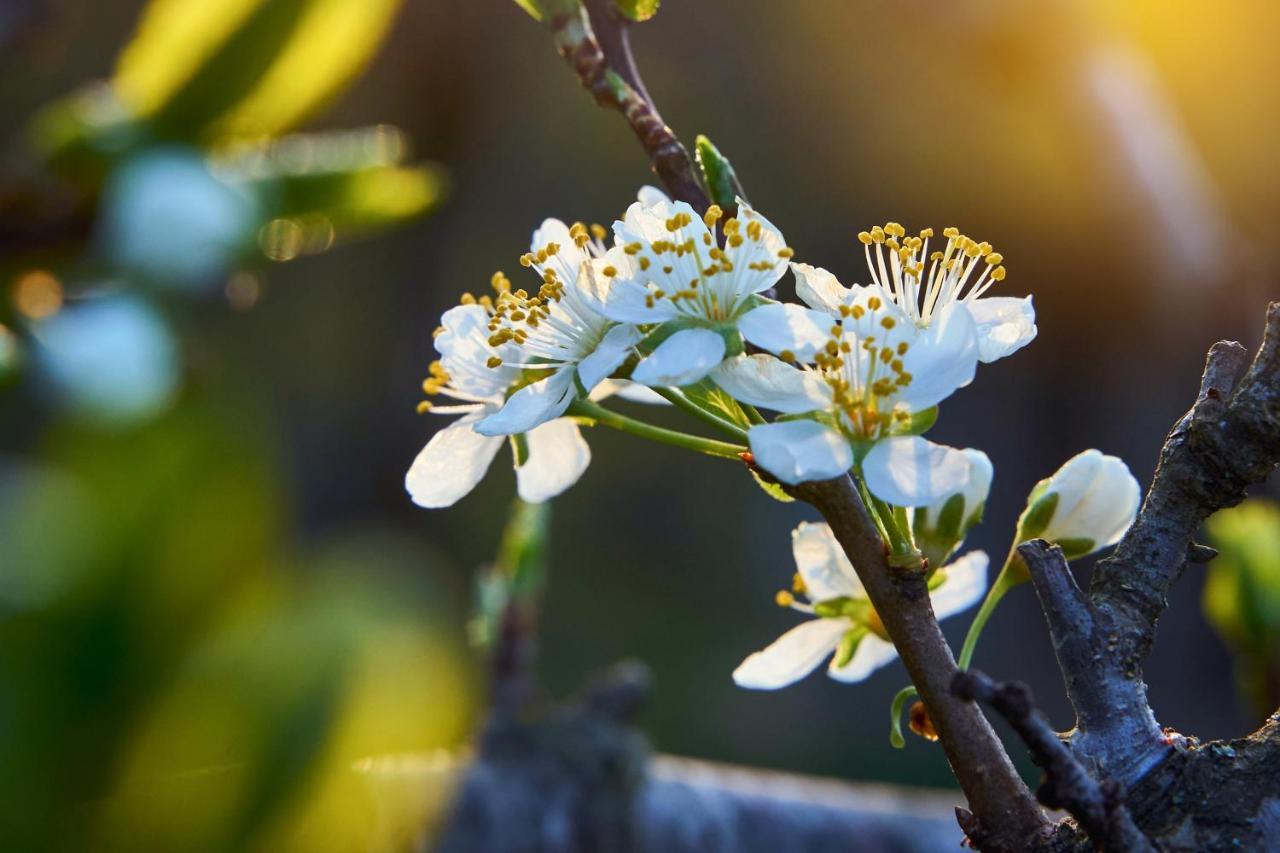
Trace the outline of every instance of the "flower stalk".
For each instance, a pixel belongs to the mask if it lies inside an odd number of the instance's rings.
[[[587,400],[577,400],[568,409],[569,414],[643,438],[713,456],[736,459],[748,450],[745,446],[700,437],[652,425],[612,411]]]

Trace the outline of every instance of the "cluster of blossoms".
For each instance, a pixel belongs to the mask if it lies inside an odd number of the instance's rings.
[[[504,440],[512,445],[520,497],[532,502],[551,498],[577,481],[591,460],[579,424],[603,423],[724,456],[741,456],[785,486],[852,474],[895,556],[926,569],[939,617],[967,609],[986,591],[987,555],[976,551],[947,563],[981,515],[992,480],[992,465],[981,451],[952,448],[923,438],[941,402],[974,379],[977,366],[1013,354],[1037,334],[1031,298],[988,295],[1007,275],[999,252],[950,228],[912,234],[894,222],[858,234],[867,262],[867,283],[846,286],[827,270],[796,262],[779,229],[739,198],[733,217],[714,204],[704,215],[647,187],[611,230],[546,219],[520,262],[530,271],[527,288],[495,273],[490,296],[468,296],[444,314],[420,411],[463,416],[436,434],[414,461],[405,482],[413,501],[425,507],[449,506],[478,484]],[[892,657],[893,650],[850,565],[824,526],[802,524],[793,537],[798,571],[792,592],[779,593],[779,603],[815,616],[742,664],[734,678],[744,686],[773,688],[802,677],[833,651],[832,677],[856,681]],[[1041,484],[1020,524],[1020,534],[1046,535],[1084,518],[1086,531],[1058,535],[1073,558],[1113,543],[1136,511],[1137,485],[1110,479],[1112,457],[1093,457]],[[651,427],[597,405],[613,394],[648,402],[673,402],[738,439],[733,445]],[[799,303],[778,302],[771,294],[790,269]],[[702,404],[709,391],[729,396],[737,419]],[[1000,594],[1018,579],[1012,556],[1001,573]],[[1079,486],[1091,472],[1105,480],[1100,488]],[[776,413],[769,421],[755,407]]]

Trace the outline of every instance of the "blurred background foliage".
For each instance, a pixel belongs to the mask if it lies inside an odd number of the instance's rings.
[[[428,514],[409,505],[403,473],[434,427],[413,413],[439,313],[515,260],[544,216],[609,221],[650,177],[629,130],[581,92],[539,26],[508,0],[153,0],[18,0],[0,10],[0,398],[0,822],[15,849],[364,849],[424,806],[416,782],[446,766],[431,750],[461,743],[475,720],[479,676],[465,644],[474,568],[497,554],[513,479],[499,471],[454,510]],[[800,257],[859,281],[856,231],[891,218],[912,227],[956,225],[1006,255],[1009,293],[1035,293],[1041,337],[947,402],[936,439],[986,449],[997,467],[992,499],[969,544],[1002,554],[1030,486],[1090,445],[1123,456],[1145,482],[1166,428],[1190,404],[1205,348],[1220,337],[1257,343],[1265,299],[1278,297],[1270,225],[1280,211],[1280,103],[1273,96],[1280,8],[1266,0],[1240,0],[1231,14],[1192,0],[892,2],[667,1],[634,38],[648,88],[686,143],[705,131],[733,162],[753,202],[781,226]],[[788,532],[807,512],[769,500],[736,467],[592,430],[593,469],[557,504],[547,543],[541,668],[553,693],[571,691],[590,670],[633,655],[653,666],[657,688],[644,724],[660,750],[842,777],[949,786],[941,751],[915,738],[898,752],[887,744],[887,705],[906,677],[895,665],[853,689],[816,677],[782,693],[744,693],[729,681],[732,667],[792,623],[771,596],[792,574]],[[1210,530],[1223,555],[1208,573],[1191,566],[1166,615],[1147,675],[1161,722],[1210,738],[1246,733],[1264,713],[1231,682],[1265,648],[1274,667],[1274,605],[1263,534],[1236,535],[1222,518]],[[1071,724],[1042,621],[1028,589],[1013,594],[991,621],[976,664],[1029,682],[1059,727]]]

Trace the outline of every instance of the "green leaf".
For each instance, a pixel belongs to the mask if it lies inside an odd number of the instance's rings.
[[[648,20],[657,14],[661,0],[615,0],[615,5],[621,13],[631,20],[640,22]]]
[[[846,666],[852,659],[858,645],[867,633],[867,629],[863,627],[856,627],[850,629],[843,635],[835,653],[833,663],[838,668]]]
[[[766,494],[780,502],[787,503],[794,502],[794,498],[786,492],[782,485],[773,481],[768,481],[763,478],[758,471],[753,468],[749,468],[755,481]]]
[[[681,389],[685,396],[696,405],[744,429],[749,429],[753,423],[736,400],[709,380],[703,380],[698,383]]]
[[[534,0],[515,0],[515,3],[523,9],[532,17],[538,21],[542,21],[544,16],[542,10]]]
[[[713,202],[725,208],[733,208],[736,204],[736,199],[744,194],[731,163],[705,135],[697,135],[695,142],[695,158]]]
[[[363,70],[388,31],[404,0],[218,0],[151,0],[134,37],[120,55],[112,85],[118,97],[133,114],[149,120],[161,137],[187,140],[215,137],[275,134],[297,124],[331,100]]]

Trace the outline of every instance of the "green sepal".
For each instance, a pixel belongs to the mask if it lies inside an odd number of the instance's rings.
[[[1070,560],[1077,559],[1093,552],[1096,548],[1096,540],[1086,537],[1058,539],[1054,544],[1061,548],[1065,559]]]
[[[658,12],[661,0],[614,0],[616,8],[625,16],[632,21],[641,22],[649,20]]]
[[[814,604],[814,613],[820,617],[829,618],[854,615],[860,603],[847,596],[843,596],[825,600]]]
[[[1059,501],[1059,492],[1050,492],[1037,497],[1034,489],[1032,495],[1027,506],[1019,520],[1018,537],[1020,541],[1025,541],[1039,537],[1046,530],[1054,515]]]
[[[702,175],[712,201],[723,208],[732,209],[736,204],[737,198],[744,195],[741,185],[730,162],[705,135],[698,135],[695,140],[695,159]]]
[[[894,436],[911,436],[922,435],[936,424],[939,414],[939,409],[937,405],[918,412],[913,412],[908,420],[903,422],[901,426],[894,426],[890,428],[890,434]]]
[[[947,499],[938,515],[936,524],[932,532],[941,540],[955,542],[961,537],[961,524],[965,506],[964,496],[957,492]]]
[[[852,659],[858,645],[867,633],[867,629],[863,627],[856,627],[850,629],[843,635],[834,655],[833,664],[836,669],[846,666]]]

